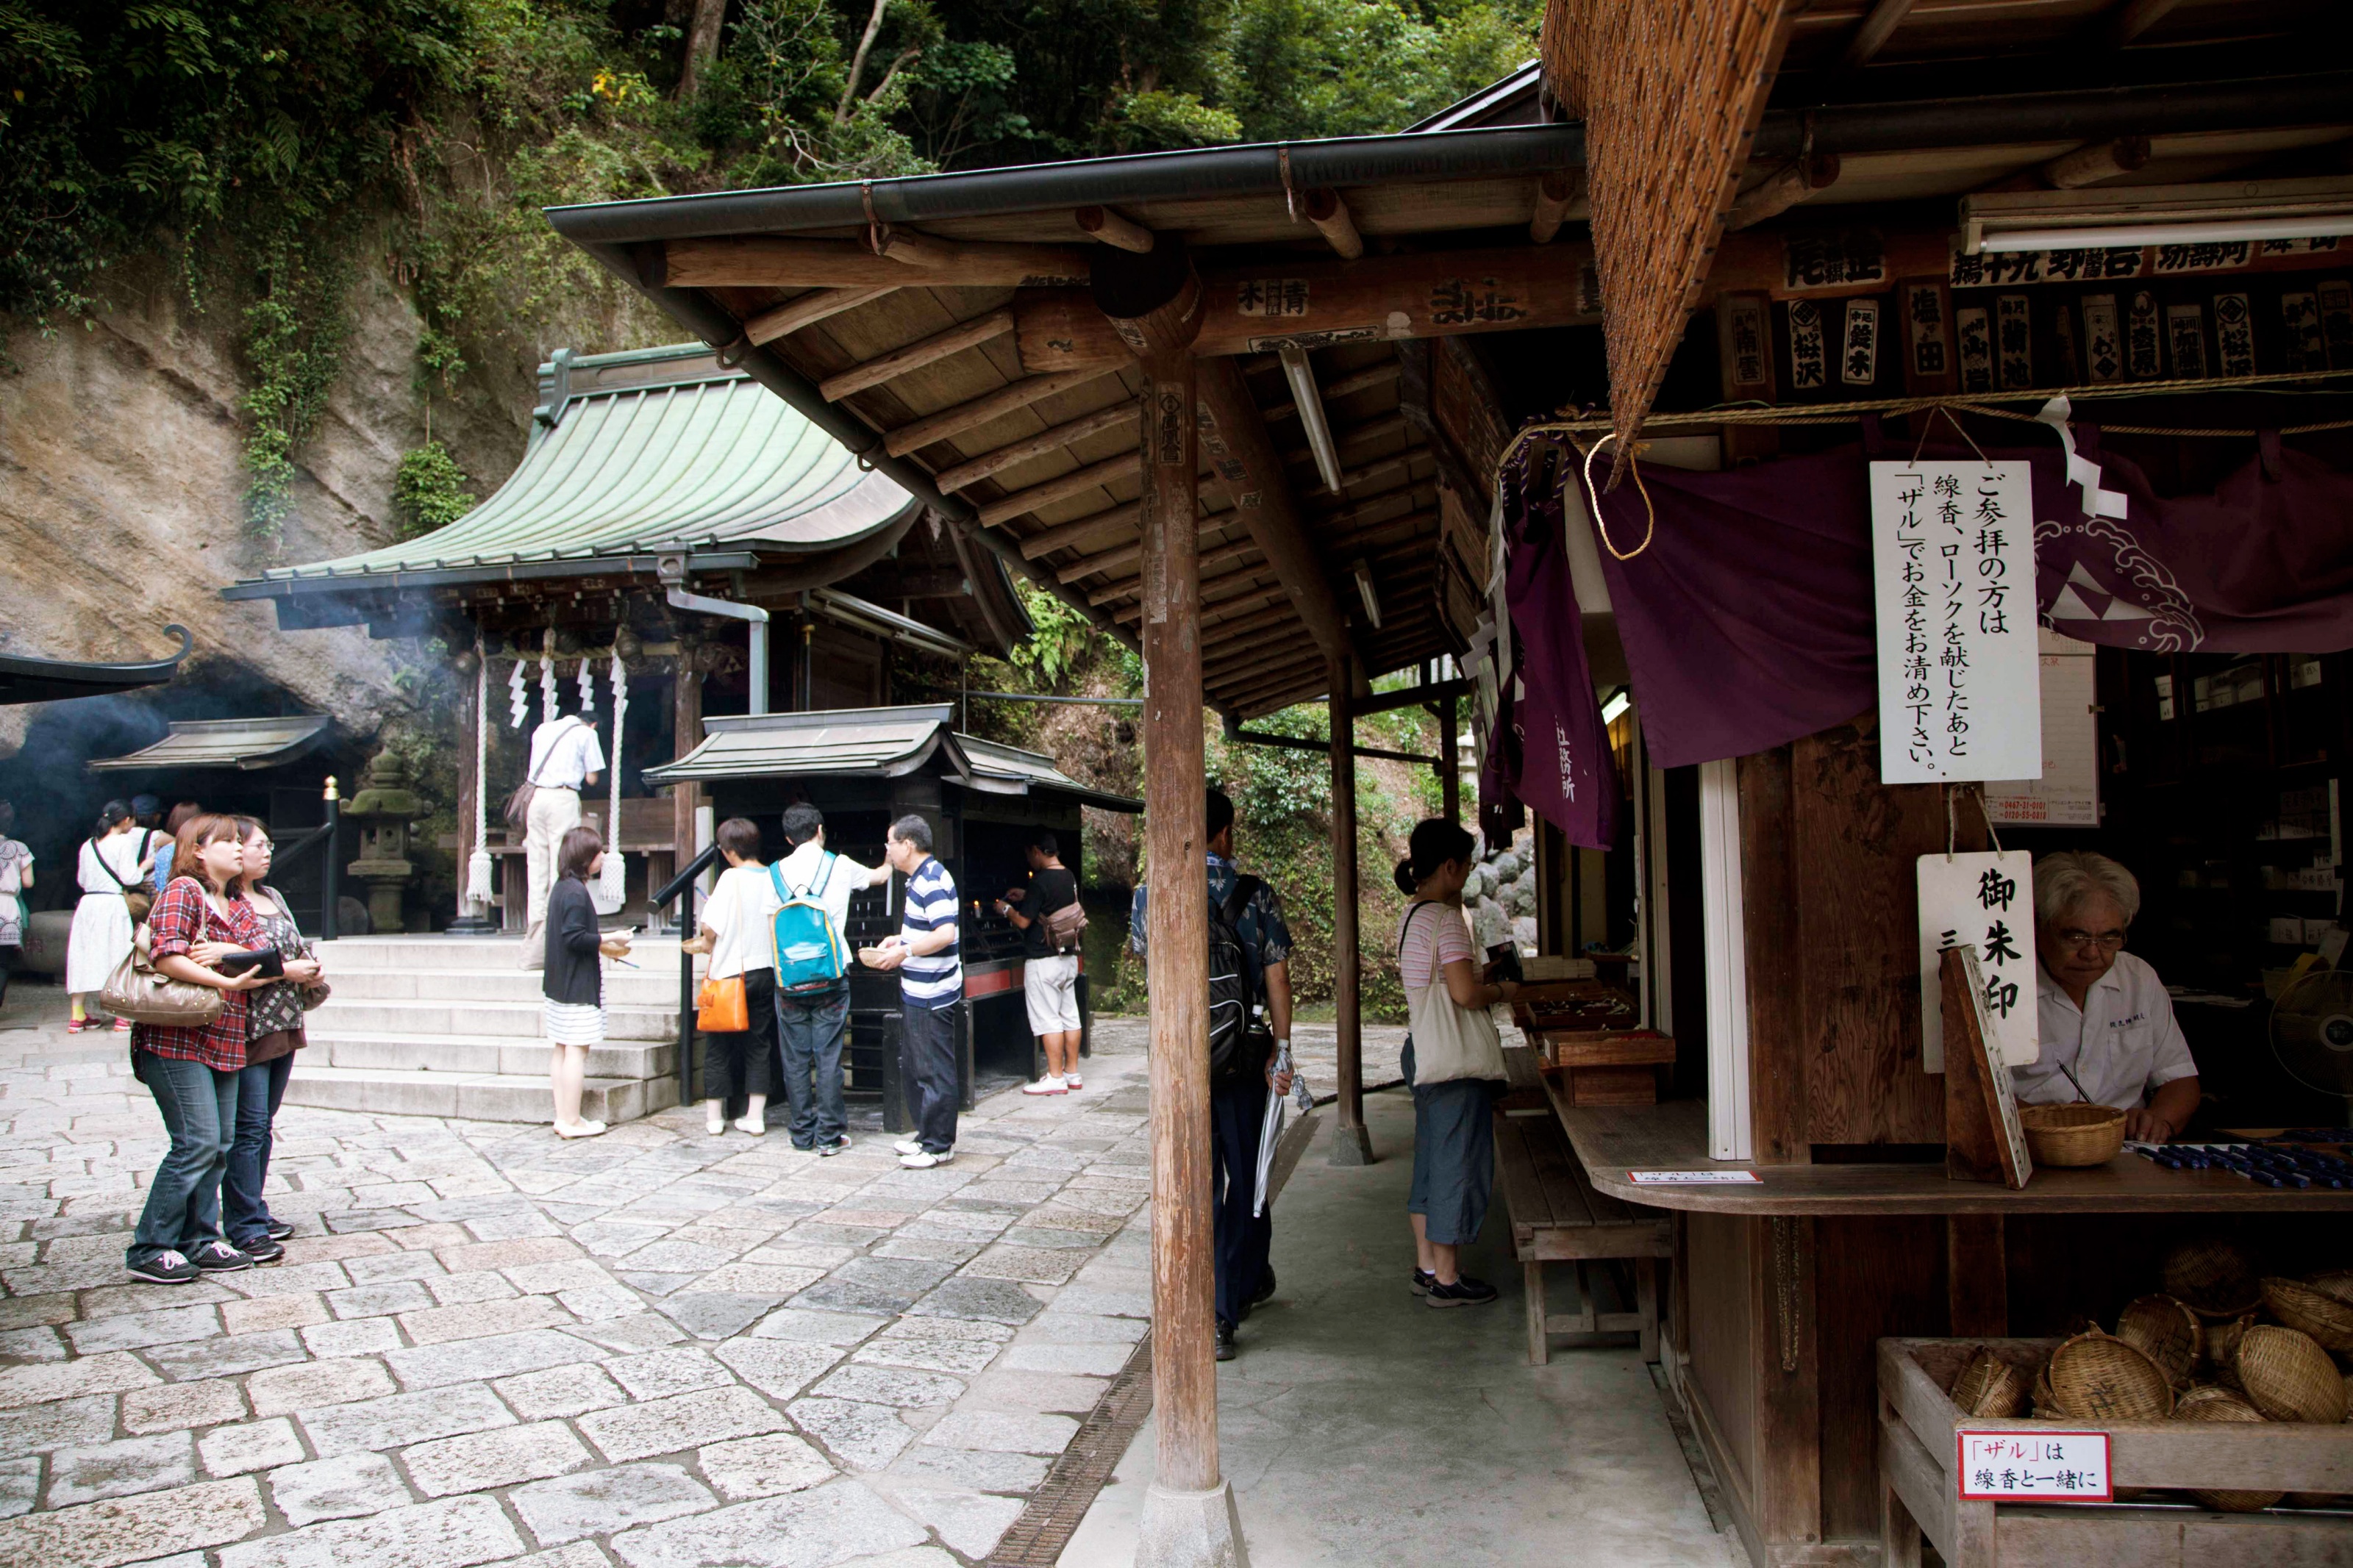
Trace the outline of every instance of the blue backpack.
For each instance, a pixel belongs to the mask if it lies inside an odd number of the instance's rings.
[[[848,967],[845,943],[818,895],[829,886],[839,857],[826,852],[820,879],[813,887],[796,892],[786,886],[778,865],[770,865],[772,883],[783,905],[772,918],[772,940],[776,986],[780,992],[813,992],[831,989],[840,984]]]

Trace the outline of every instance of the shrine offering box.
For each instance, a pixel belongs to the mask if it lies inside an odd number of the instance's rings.
[[[2077,1568],[2086,1565],[2178,1568],[2222,1563],[2353,1564],[2353,1512],[2285,1508],[2242,1514],[2208,1510],[2189,1499],[2189,1489],[2338,1495],[2353,1492],[2353,1424],[1995,1420],[1968,1416],[1946,1394],[1978,1349],[1988,1349],[2031,1378],[2059,1342],[2031,1339],[1887,1339],[1878,1341],[1879,1452],[1885,1563],[1917,1565],[1923,1534],[1950,1568]],[[1963,1434],[2014,1434],[2024,1442],[2063,1435],[2105,1440],[2101,1489],[2126,1502],[2073,1503],[2039,1497],[2013,1501],[1964,1499],[1960,1456]]]
[[[1546,1070],[1561,1073],[1567,1103],[1577,1107],[1656,1104],[1658,1067],[1673,1065],[1676,1046],[1672,1037],[1641,1029],[1549,1029],[1536,1032],[1538,1056]]]

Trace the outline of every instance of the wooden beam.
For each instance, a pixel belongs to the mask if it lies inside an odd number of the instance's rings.
[[[1100,242],[1136,254],[1147,254],[1154,248],[1155,237],[1153,231],[1104,206],[1088,206],[1076,209],[1072,216],[1078,227]]]
[[[1328,342],[1440,336],[1599,322],[1599,301],[1581,281],[1591,247],[1579,245],[1374,256],[1356,260],[1277,260],[1203,274],[1203,321],[1191,351],[1200,357],[1272,352],[1284,340],[1318,347]],[[1027,291],[1016,301],[1023,366],[1032,374],[1124,363],[1127,350],[1082,289]]]
[[[1319,542],[1359,526],[1385,521],[1398,514],[1400,508],[1410,511],[1437,504],[1438,490],[1435,485],[1419,485],[1394,489],[1310,518],[1307,524]]]
[[[1913,7],[1915,0],[1877,0],[1850,39],[1841,58],[1840,66],[1847,69],[1860,68],[1874,58],[1905,19]]]
[[[1131,399],[1103,408],[1022,438],[941,471],[936,482],[942,491],[955,491],[1026,460],[1098,434],[1134,423],[1138,416],[1137,406]]]
[[[1242,522],[1285,587],[1303,623],[1328,659],[1345,659],[1352,651],[1345,620],[1303,522],[1285,474],[1238,365],[1228,363],[1204,366],[1200,379],[1201,405],[1213,427],[1204,435],[1210,459],[1226,482]]]
[[[1211,686],[1242,689],[1262,679],[1288,677],[1303,671],[1321,672],[1327,667],[1314,649],[1299,645],[1294,637],[1239,640],[1205,658],[1205,680]],[[1278,640],[1288,642],[1287,649],[1268,646]]]
[[[902,231],[893,235],[893,255],[879,255],[858,242],[765,237],[677,239],[666,242],[664,281],[670,287],[717,288],[902,287],[930,282],[958,287],[1069,287],[1083,285],[1090,276],[1087,252],[1073,247],[944,242]]]
[[[919,419],[887,434],[884,447],[892,456],[904,456],[934,443],[979,426],[1069,390],[1116,374],[1121,367],[1111,365],[1032,376]]]
[[[1354,426],[1334,431],[1335,447],[1342,447],[1371,441],[1411,431],[1414,427],[1402,414],[1391,414]],[[1314,455],[1310,447],[1295,447],[1284,450],[1281,455],[1286,465],[1312,461]]]
[[[1841,173],[1841,161],[1835,154],[1818,154],[1809,160],[1802,159],[1777,172],[1754,189],[1739,196],[1724,224],[1728,230],[1740,230],[1771,218],[1836,184]]]
[[[1327,404],[1394,381],[1399,374],[1399,368],[1394,360],[1386,360],[1365,369],[1335,378],[1331,382],[1319,384],[1321,398]],[[1298,407],[1294,402],[1283,402],[1266,407],[1263,417],[1271,425],[1276,421],[1298,416]]]
[[[1539,178],[1529,231],[1531,240],[1537,245],[1548,245],[1576,207],[1584,200],[1587,176],[1583,169],[1550,171]]]
[[[1205,591],[1210,583],[1233,574],[1230,571],[1212,573],[1209,569],[1256,559],[1255,566],[1244,566],[1241,570],[1265,570],[1255,542],[1245,538],[1204,549],[1198,555]],[[1121,598],[1141,595],[1143,586],[1140,570],[1136,574],[1113,581],[1088,593],[1089,604],[1099,606]],[[1141,557],[1140,541],[1134,553]]]
[[[2102,26],[2102,38],[2107,47],[2120,49],[2132,43],[2172,12],[2181,0],[2120,0]]]
[[[744,320],[743,325],[745,337],[753,345],[763,345],[895,291],[892,288],[880,286],[870,288],[841,288],[815,289]]]
[[[1085,490],[1134,476],[1140,469],[1140,458],[1132,452],[1116,455],[983,505],[979,510],[980,520],[986,526],[1001,527],[1022,515]]]
[[[2044,181],[2054,189],[2076,189],[2143,168],[2151,157],[2151,143],[2147,137],[2129,137],[2082,146],[2043,165],[2041,172]]]
[[[1018,545],[1026,559],[1034,560],[1088,537],[1108,536],[1112,530],[1138,527],[1141,516],[1141,501],[1131,501],[1113,506],[1105,510],[1038,531],[1020,538]]]
[[[1323,186],[1308,190],[1300,200],[1300,211],[1323,236],[1335,252],[1344,259],[1354,260],[1364,256],[1365,246],[1346,205],[1336,191]]]
[[[1204,606],[1221,605],[1246,599],[1255,603],[1264,599],[1284,597],[1284,591],[1279,584],[1268,584],[1259,581],[1271,574],[1271,569],[1264,562],[1252,562],[1202,579],[1199,603]],[[1136,621],[1145,612],[1141,598],[1113,612],[1113,620],[1124,624]]]
[[[1015,330],[1014,313],[1008,305],[955,325],[826,378],[819,384],[820,395],[831,403],[1004,335]]]

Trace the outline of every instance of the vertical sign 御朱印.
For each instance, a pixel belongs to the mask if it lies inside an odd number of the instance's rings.
[[[1964,944],[1977,950],[1991,1044],[2008,1067],[2030,1066],[2038,1059],[2037,959],[2031,852],[2014,851],[1925,855],[1917,858],[1917,937],[1920,963],[1923,1071],[1944,1071],[1940,971],[1942,952]]]
[[[2031,506],[2028,463],[1975,460],[1870,464],[1883,784],[1949,783],[2038,778],[2042,773]]]

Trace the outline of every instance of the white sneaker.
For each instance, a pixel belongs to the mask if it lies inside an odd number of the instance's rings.
[[[741,1131],[755,1137],[764,1137],[766,1131],[765,1121],[747,1116],[736,1120],[734,1124]]]
[[[919,1145],[915,1152],[902,1155],[900,1161],[902,1167],[911,1169],[927,1169],[951,1163],[954,1157],[953,1148],[935,1153],[922,1151]]]
[[[897,1142],[892,1144],[893,1151],[902,1156],[918,1154],[923,1151],[920,1139],[911,1137]]]
[[[1078,1090],[1083,1087],[1081,1074],[1075,1070],[1064,1076],[1063,1081],[1069,1090]]]
[[[727,1124],[724,1120],[706,1121],[706,1130],[707,1135],[714,1137],[721,1136],[725,1132]]]
[[[1033,1096],[1062,1095],[1068,1092],[1066,1082],[1062,1078],[1049,1074],[1024,1087],[1023,1093]]]

